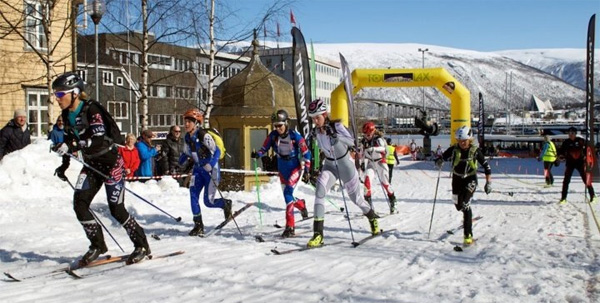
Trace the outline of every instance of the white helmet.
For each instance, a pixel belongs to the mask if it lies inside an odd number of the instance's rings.
[[[464,140],[471,139],[472,135],[472,132],[471,128],[465,125],[456,130],[455,137],[458,140]]]
[[[319,98],[312,101],[311,101],[308,107],[308,114],[311,118],[324,113],[327,112],[327,108],[325,102],[321,99]]]

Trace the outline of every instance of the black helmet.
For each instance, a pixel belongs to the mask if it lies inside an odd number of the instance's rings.
[[[274,123],[279,123],[277,122],[283,123],[287,123],[288,118],[288,114],[285,110],[281,109],[271,115],[271,122]]]
[[[53,91],[64,91],[71,90],[75,88],[78,88],[80,92],[84,91],[84,82],[78,74],[72,72],[68,72],[59,76],[53,81],[52,86]]]

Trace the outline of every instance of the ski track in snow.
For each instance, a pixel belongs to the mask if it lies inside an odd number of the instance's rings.
[[[325,242],[335,244],[316,249],[277,256],[269,251],[275,247],[282,250],[304,246],[312,234],[312,220],[297,223],[297,237],[289,239],[279,238],[283,230],[273,227],[274,222],[284,226],[284,205],[278,178],[260,188],[262,207],[251,207],[235,219],[243,236],[232,221],[212,237],[200,238],[186,236],[192,225],[188,191],[169,178],[143,183],[128,183],[129,188],[176,217],[183,216],[182,222],[178,223],[126,192],[126,207],[144,228],[148,236],[156,234],[162,240],[148,239],[155,255],[181,250],[186,252],[182,255],[116,268],[118,264],[79,270],[88,277],[77,281],[63,273],[17,282],[0,281],[0,302],[596,302],[600,301],[598,248],[600,244],[600,235],[584,198],[582,181],[577,174],[573,176],[566,205],[558,205],[565,165],[553,169],[555,184],[550,188],[543,188],[544,178],[538,171],[542,164],[533,159],[492,159],[492,186],[499,193],[483,194],[483,177],[472,202],[474,216],[483,216],[474,223],[475,244],[461,252],[453,251],[451,242],[462,242],[462,214],[455,210],[451,197],[451,183],[447,163],[441,170],[431,234],[427,236],[438,173],[432,162],[414,162],[404,156],[395,168],[392,185],[397,197],[399,213],[380,218],[380,227],[385,230],[397,229],[352,248],[348,221],[336,207],[345,207],[349,211],[354,236],[357,241],[369,235],[368,221],[347,198],[345,206],[340,191],[332,190],[327,196],[335,206],[325,201]],[[87,249],[88,243],[72,209],[72,189],[53,175],[54,169],[60,165],[60,158],[48,152],[48,141],[39,140],[21,151],[7,155],[0,165],[0,222],[0,264],[2,270],[20,277],[46,272],[77,259]],[[123,229],[110,216],[102,188],[92,203],[93,209],[128,254],[133,248]],[[209,231],[223,220],[223,211],[202,206],[205,230]],[[234,210],[258,199],[256,191],[246,192],[222,192],[234,201]],[[376,179],[373,183],[373,202],[378,213],[387,214],[388,204]],[[297,187],[296,196],[305,199],[312,214],[314,189],[302,184]],[[123,254],[105,232],[105,240],[112,256]],[[72,162],[67,175],[73,182],[81,166]],[[255,241],[254,235],[262,235],[266,241],[262,243]],[[448,235],[445,230],[454,230],[454,235]]]

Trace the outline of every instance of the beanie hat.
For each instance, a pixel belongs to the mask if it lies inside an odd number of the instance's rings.
[[[14,111],[14,118],[20,117],[21,116],[26,117],[27,115],[25,110],[21,109],[18,109]]]

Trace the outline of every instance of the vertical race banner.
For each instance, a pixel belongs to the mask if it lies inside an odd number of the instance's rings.
[[[594,65],[594,55],[595,33],[595,14],[590,17],[588,27],[588,31],[586,47],[586,123],[586,167],[585,171],[586,177],[586,185],[591,185],[593,177],[593,173],[599,171],[595,160],[594,143]],[[597,172],[595,176],[598,177]]]
[[[481,92],[479,94],[479,121],[477,126],[478,128],[478,140],[480,148],[483,150],[484,146],[484,130],[485,116],[484,109],[483,96]]]
[[[307,145],[312,147],[309,136],[312,130],[312,126],[308,117],[308,103],[312,100],[310,68],[307,50],[304,38],[300,30],[294,26],[291,31],[293,41],[292,54],[292,61],[293,84],[298,130],[301,135],[307,140]],[[314,164],[311,168],[311,173],[314,173]]]
[[[313,97],[315,98],[317,97],[316,90],[316,66],[314,48],[312,41],[311,42],[311,49],[310,64],[311,86],[311,92]],[[313,159],[312,167],[314,167],[314,170],[317,171],[320,169],[320,151],[317,140],[312,140],[312,146],[311,146]],[[309,100],[309,102],[311,101],[313,100]]]
[[[344,82],[344,88],[346,93],[347,99],[347,103],[349,118],[350,131],[354,137],[355,147],[357,149],[359,148],[358,141],[358,136],[356,123],[354,113],[353,91],[353,87],[351,75],[348,64],[344,56],[340,53],[340,57],[342,73],[342,77]],[[360,167],[360,160],[358,156],[355,156],[355,165],[358,170]]]

